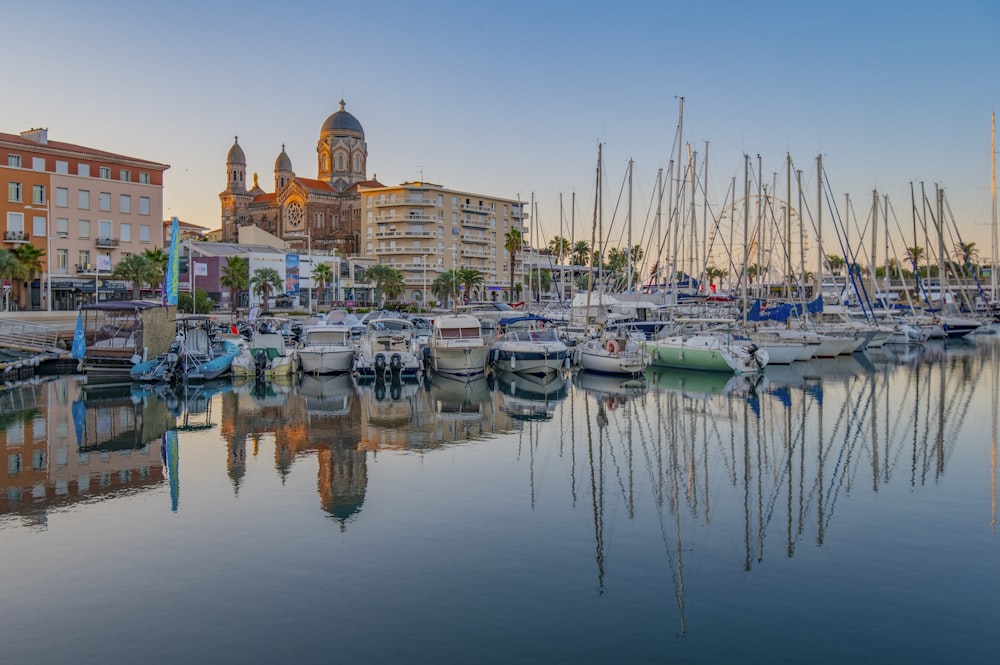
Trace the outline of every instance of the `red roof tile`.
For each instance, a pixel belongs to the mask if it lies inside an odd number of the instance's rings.
[[[148,160],[95,149],[89,147],[57,141],[48,140],[44,145],[18,135],[0,132],[0,142],[22,146],[27,150],[32,150],[42,152],[51,151],[66,152],[93,158],[113,160],[122,160],[142,163],[165,170],[169,168],[169,165]]]

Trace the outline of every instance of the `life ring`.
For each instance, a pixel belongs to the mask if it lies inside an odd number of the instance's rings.
[[[619,347],[617,341],[612,339],[609,339],[606,344],[606,348],[609,353],[615,354],[619,352]]]

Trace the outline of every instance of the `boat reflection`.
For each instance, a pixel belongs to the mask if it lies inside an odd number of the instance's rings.
[[[545,377],[504,372],[497,373],[495,380],[499,395],[499,404],[502,411],[517,420],[550,420],[557,406],[568,394],[567,374],[564,370]]]
[[[761,372],[741,374],[726,374],[715,372],[703,372],[665,369],[667,370],[647,371],[649,382],[655,389],[679,392],[692,399],[706,399],[720,395],[749,395],[766,388],[769,382],[768,378]],[[777,365],[778,371],[790,367]]]

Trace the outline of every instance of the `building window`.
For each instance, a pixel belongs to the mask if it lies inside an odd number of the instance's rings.
[[[131,213],[131,195],[121,195],[120,200],[120,213]]]
[[[69,223],[69,218],[56,218],[56,232],[57,236],[65,238],[68,237],[69,233],[68,229]]]
[[[139,215],[150,215],[150,197],[139,197]]]
[[[131,242],[131,224],[127,223],[122,223],[119,227],[120,231],[119,234],[121,242]]]
[[[56,187],[56,196],[55,205],[58,207],[68,207],[68,188]]]
[[[337,170],[339,171],[343,171],[344,169],[344,159],[343,155],[338,155],[337,158]]]
[[[150,225],[139,225],[139,242],[146,243],[150,242]]]
[[[102,240],[108,240],[112,239],[113,235],[112,228],[112,222],[109,220],[99,220],[99,227],[98,238]]]
[[[24,229],[24,217],[23,213],[7,212],[7,227],[8,233],[23,233]]]
[[[45,157],[32,157],[32,169],[38,171],[45,171]]]
[[[99,167],[99,178],[104,179],[111,179],[111,169],[108,167]]]
[[[78,226],[79,232],[79,238],[84,239],[90,238],[90,220],[79,220]]]
[[[89,190],[78,190],[78,201],[77,208],[86,210],[90,208],[90,194]]]
[[[13,154],[8,154],[7,166],[15,168],[21,168],[22,164],[22,159],[21,155]]]
[[[56,254],[56,269],[58,274],[68,274],[68,255],[69,251],[65,249],[57,249]]]
[[[32,186],[32,204],[46,204],[46,194],[45,185],[36,185],[38,184]]]
[[[19,473],[22,469],[22,458],[20,453],[8,454],[8,474],[15,475]]]
[[[130,170],[124,169],[120,169],[119,180],[126,182],[131,182],[131,175]]]
[[[99,195],[99,210],[107,212],[111,210],[111,194],[107,192],[101,192]]]
[[[150,184],[150,177],[149,173],[145,172],[140,172],[139,177],[139,183],[142,184],[146,184],[146,185]]]
[[[55,165],[55,169],[56,173],[63,174],[68,174],[68,162],[61,160],[56,160]]]
[[[79,176],[90,177],[90,165],[82,163],[78,165],[77,171]]]
[[[46,216],[33,216],[33,227],[32,234],[37,237],[44,237],[47,235],[46,222]]]
[[[89,250],[80,250],[78,254],[78,265],[81,269],[85,270],[89,270],[91,266],[90,261],[90,254]]]
[[[8,201],[18,203],[22,202],[21,183],[19,182],[8,182]]]
[[[359,155],[355,155],[354,158],[354,171],[358,174],[361,170],[361,159]]]

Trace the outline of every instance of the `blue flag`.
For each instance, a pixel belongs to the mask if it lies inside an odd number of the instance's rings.
[[[81,398],[74,401],[71,406],[71,411],[78,448],[82,448],[84,439],[86,415],[86,408],[85,404]]]
[[[179,226],[178,219],[176,216],[172,218],[172,228],[170,242],[170,247],[167,268],[164,275],[163,302],[164,306],[171,305],[177,306],[179,286],[180,258],[179,235]]]
[[[161,456],[169,484],[171,501],[171,510],[177,513],[179,500],[179,485],[178,470],[179,466],[178,459],[179,455],[177,430],[170,430],[162,435],[161,446]]]
[[[82,310],[78,314],[78,320],[75,331],[71,351],[72,358],[79,360],[84,359],[86,352],[86,345],[84,327],[82,317]]]

